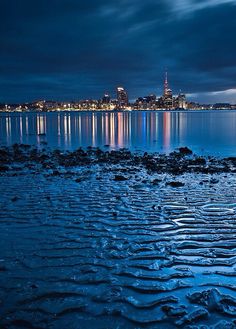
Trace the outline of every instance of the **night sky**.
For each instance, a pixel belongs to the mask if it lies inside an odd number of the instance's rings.
[[[0,102],[20,102],[41,99],[75,100],[87,98],[101,98],[105,91],[115,97],[115,89],[119,84],[127,88],[131,100],[150,93],[162,94],[164,73],[168,68],[170,85],[175,95],[181,89],[192,100],[203,102],[216,102],[223,101],[236,102],[236,0],[101,0],[17,0],[0,0],[1,49],[0,54]]]

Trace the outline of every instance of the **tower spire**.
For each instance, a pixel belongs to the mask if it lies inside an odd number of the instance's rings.
[[[166,96],[168,92],[168,73],[166,69],[165,75],[164,88],[164,95]]]

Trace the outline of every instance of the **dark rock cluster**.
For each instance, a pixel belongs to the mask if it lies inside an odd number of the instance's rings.
[[[89,147],[85,149],[80,148],[74,151],[66,152],[60,150],[38,149],[32,146],[23,144],[15,144],[11,147],[4,147],[0,149],[0,172],[5,172],[11,169],[12,163],[20,163],[30,168],[36,164],[40,164],[43,169],[50,169],[55,170],[60,166],[66,167],[83,166],[88,166],[98,164],[117,164],[133,166],[141,166],[151,172],[158,173],[168,173],[174,175],[179,175],[188,172],[210,174],[228,172],[236,173],[236,157],[231,157],[222,159],[213,157],[204,157],[193,154],[191,150],[186,147],[183,147],[169,154],[149,153],[145,152],[144,154],[136,153],[132,153],[126,149],[122,149],[115,151],[104,151],[99,148],[95,148]],[[115,180],[124,180],[127,178],[116,177]]]

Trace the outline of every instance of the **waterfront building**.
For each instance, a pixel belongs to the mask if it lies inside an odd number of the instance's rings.
[[[144,97],[140,97],[135,101],[134,106],[135,109],[155,109],[156,107],[157,99],[156,95],[152,94],[149,95]]]
[[[187,103],[185,94],[181,93],[176,97],[176,103],[175,108],[182,109],[186,109],[187,107]]]
[[[122,87],[118,87],[117,90],[117,95],[118,107],[123,108],[127,107],[128,105],[128,94],[126,90]]]
[[[105,104],[109,104],[111,101],[111,99],[108,93],[105,93],[102,99],[102,103]]]
[[[147,103],[151,104],[155,103],[157,98],[156,95],[152,94],[149,95],[145,97],[147,102]]]
[[[117,108],[117,100],[115,100],[111,99],[110,95],[107,93],[106,92],[101,100],[100,99],[98,105],[98,109],[107,110],[115,110],[113,109]]]
[[[213,105],[213,109],[219,109],[217,110],[224,109],[231,109],[231,104],[229,103],[217,103]]]

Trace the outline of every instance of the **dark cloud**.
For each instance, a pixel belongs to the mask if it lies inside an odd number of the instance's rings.
[[[113,92],[117,84],[123,84],[128,90],[131,98],[151,92],[162,93],[163,72],[168,68],[171,86],[175,92],[182,90],[188,93],[195,93],[196,99],[203,100],[222,96],[222,94],[210,94],[213,92],[236,88],[235,82],[236,64],[236,44],[234,40],[236,6],[234,0],[208,0],[204,1],[186,0],[168,1],[142,0],[122,0],[118,1],[98,0],[43,0],[34,2],[25,0],[1,0],[0,5],[0,102],[21,101],[42,98],[64,99],[66,100],[91,97],[98,98],[105,91]],[[231,102],[236,98],[233,92],[225,93]]]

